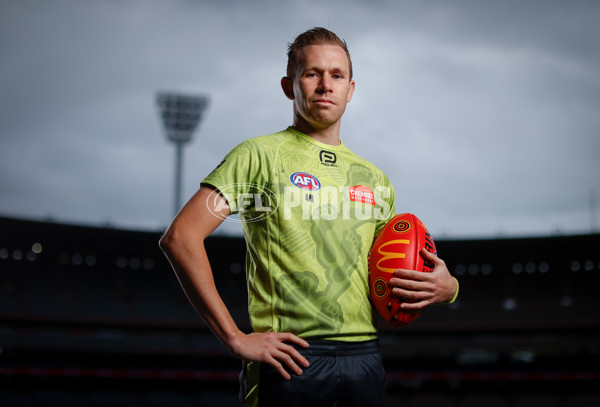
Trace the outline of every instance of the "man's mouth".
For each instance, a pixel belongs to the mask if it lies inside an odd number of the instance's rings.
[[[315,103],[323,105],[332,105],[336,104],[331,100],[327,99],[319,99],[315,101]]]

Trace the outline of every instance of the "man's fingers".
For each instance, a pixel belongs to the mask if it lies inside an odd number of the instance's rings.
[[[421,281],[427,279],[427,277],[429,273],[424,273],[419,271],[407,269],[398,269],[394,271],[393,276],[404,280],[408,280]]]
[[[431,261],[434,265],[433,271],[429,273],[406,269],[401,269],[395,270],[392,277],[389,282],[392,289],[393,294],[404,299],[405,301],[402,306],[403,309],[421,309],[433,304],[449,302],[456,291],[456,281],[450,274],[444,261],[434,254],[422,249],[421,254],[426,260]]]
[[[303,371],[302,370],[297,364],[294,359],[289,353],[284,352],[280,352],[274,355],[274,356],[279,362],[284,364],[286,366],[297,375],[301,375]]]
[[[402,309],[409,310],[419,310],[429,305],[431,303],[428,301],[423,300],[425,301],[411,302],[404,302],[400,304],[400,308]]]
[[[434,254],[430,252],[425,248],[422,248],[420,251],[421,255],[429,260],[436,261],[434,260],[438,259],[437,255]]]
[[[283,342],[289,342],[294,343],[305,348],[309,346],[308,342],[301,338],[293,334],[289,333],[281,333],[277,334],[279,340]]]
[[[420,281],[408,279],[396,278],[395,277],[390,279],[390,286],[395,287],[393,291],[403,290],[406,291],[424,291],[430,288],[427,282]],[[397,294],[400,295],[400,293]]]
[[[271,359],[266,362],[273,367],[285,380],[289,380],[291,379],[291,375],[286,371],[282,364],[277,359],[272,357]]]
[[[399,288],[395,288],[392,290],[392,294],[402,298],[406,301],[414,303],[430,299],[434,295],[430,292],[426,291],[419,291],[407,290]]]
[[[281,340],[282,340],[280,350],[284,351],[287,354],[292,356],[296,361],[300,362],[303,366],[308,367],[309,363],[307,359],[299,353],[297,349],[287,343],[293,343],[305,348],[309,346],[308,342],[301,338],[297,336],[290,333],[283,333],[279,335]]]
[[[307,359],[299,353],[297,349],[289,344],[292,343],[302,347],[308,347],[309,345],[306,341],[290,333],[277,333],[269,335],[272,347],[270,352],[270,357],[267,363],[274,367],[284,379],[288,380],[292,377],[285,368],[286,366],[293,372],[298,375],[302,375],[302,369],[297,363],[305,367],[308,367],[309,363]]]

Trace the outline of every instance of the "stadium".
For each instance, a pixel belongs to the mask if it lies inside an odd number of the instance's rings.
[[[600,1],[471,1],[345,0],[247,1],[57,1],[6,1],[1,4],[0,125],[0,407],[237,407],[239,390],[251,401],[317,407],[326,396],[358,405],[404,407],[600,407],[600,183],[600,75]],[[222,195],[232,186],[229,209],[253,202],[253,216],[228,211],[219,193],[204,202],[226,221],[205,241],[217,288],[239,328],[249,333],[246,244],[239,231],[267,218],[266,258],[273,249],[293,255],[278,264],[283,271],[305,268],[317,278],[329,278],[345,291],[343,314],[322,306],[343,291],[334,286],[303,291],[269,271],[269,288],[285,293],[281,308],[252,313],[293,322],[286,325],[264,324],[265,329],[296,332],[310,318],[332,321],[348,331],[319,329],[309,339],[348,333],[356,343],[372,330],[369,298],[357,282],[366,282],[366,273],[355,273],[371,242],[371,229],[311,221],[353,213],[355,219],[385,203],[399,211],[419,214],[432,232],[436,250],[461,285],[455,303],[428,307],[418,319],[400,328],[378,320],[379,353],[364,366],[355,359],[334,374],[319,368],[307,372],[335,384],[335,392],[315,379],[297,396],[273,396],[261,375],[261,391],[238,381],[243,362],[231,356],[191,305],[158,243],[167,226],[208,175]],[[269,190],[276,185],[293,205],[310,205],[310,225],[295,222],[273,229],[269,209],[278,207]],[[347,52],[320,42],[302,50],[304,58],[286,58],[298,34],[319,26],[338,34]],[[208,235],[203,209],[170,224],[200,234],[178,242],[198,241]],[[372,304],[403,323],[387,298],[389,285],[374,273]],[[270,346],[236,346],[251,360],[285,359]],[[247,140],[285,130],[306,144],[271,141],[249,149]],[[251,279],[253,297],[269,307],[265,277]],[[225,314],[219,301],[210,302],[213,316]],[[378,185],[395,191],[376,198]],[[341,380],[339,371],[348,377],[359,370],[360,379]],[[341,206],[320,206],[326,196]],[[179,240],[167,234],[162,249]],[[204,291],[216,299],[209,277]],[[254,182],[256,173],[264,173],[268,182]],[[379,253],[390,258],[405,258],[392,251]],[[218,327],[232,328],[229,318]]]
[[[0,406],[182,406],[238,406],[237,396],[240,362],[232,358],[206,327],[190,305],[157,244],[161,233],[7,218],[0,218]],[[600,279],[600,234],[473,240],[436,240],[436,246],[452,272],[460,281],[461,291],[457,303],[427,310],[415,323],[396,329],[380,321],[380,342],[386,367],[388,404],[415,407],[585,406],[600,405],[600,309],[596,295]],[[218,288],[232,314],[244,330],[249,330],[244,272],[245,243],[242,237],[211,236],[206,242]]]

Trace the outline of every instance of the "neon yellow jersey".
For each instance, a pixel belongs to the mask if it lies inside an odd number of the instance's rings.
[[[342,144],[333,146],[321,143],[291,127],[281,132],[251,139],[235,147],[214,171],[201,182],[220,191],[229,205],[232,213],[240,213],[247,245],[246,270],[249,298],[249,313],[252,326],[255,332],[291,332],[299,336],[348,341],[359,341],[375,338],[374,313],[369,296],[367,256],[376,234],[394,214],[394,192],[385,174],[371,163],[359,157]]]

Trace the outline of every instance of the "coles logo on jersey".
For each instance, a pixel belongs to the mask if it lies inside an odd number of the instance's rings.
[[[350,200],[356,202],[360,202],[375,205],[375,201],[374,194],[369,186],[365,186],[359,185],[357,186],[353,186],[349,188]]]
[[[296,172],[290,176],[290,181],[296,186],[303,189],[311,191],[315,191],[321,189],[321,184],[319,180],[314,176],[310,174],[303,172]]]

